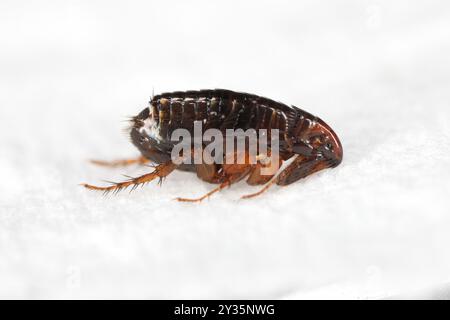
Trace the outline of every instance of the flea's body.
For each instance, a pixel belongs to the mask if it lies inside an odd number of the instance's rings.
[[[329,126],[319,118],[294,106],[290,106],[259,96],[227,90],[206,90],[164,93],[153,97],[148,107],[133,119],[133,125],[130,133],[133,144],[139,149],[144,159],[160,164],[149,176],[163,178],[175,169],[196,171],[199,178],[206,181],[221,184],[214,192],[246,177],[249,184],[276,183],[280,185],[287,185],[314,172],[330,167],[336,167],[342,160],[342,146],[337,136]],[[277,129],[279,133],[279,149],[281,162],[296,157],[284,170],[275,175],[269,176],[260,174],[261,164],[237,164],[233,165],[221,164],[190,164],[174,165],[171,160],[171,153],[175,142],[171,140],[172,133],[177,129],[184,129],[193,134],[195,122],[201,122],[203,132],[209,129],[217,129],[225,133],[226,129],[254,129],[258,133],[260,129]],[[144,181],[140,177],[99,190],[111,191],[147,182],[149,177]],[[205,197],[193,200],[201,200]]]

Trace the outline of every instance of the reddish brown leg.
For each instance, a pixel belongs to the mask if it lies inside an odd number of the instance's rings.
[[[240,198],[242,199],[249,199],[260,195],[266,191],[277,181],[276,176],[272,176],[272,179],[261,189],[257,192],[250,194],[245,195]]]
[[[216,170],[215,176],[208,170],[204,168],[197,171],[198,173],[202,171],[204,175],[209,174],[209,182],[213,182],[221,180],[221,184],[217,187],[204,195],[198,198],[183,198],[179,197],[175,199],[181,202],[200,202],[205,199],[210,197],[213,194],[239,181],[249,174],[251,167],[250,165],[242,164],[237,164],[233,165],[223,165],[221,174]]]
[[[275,177],[278,170],[282,164],[282,160],[278,158],[278,166],[271,167],[271,163],[264,163],[258,162],[253,168],[246,182],[250,185],[257,185],[266,184],[261,190],[255,193],[242,196],[241,199],[246,199],[258,196],[269,189],[277,179]],[[273,168],[269,171],[274,174],[262,175],[262,168]],[[271,158],[266,158],[269,159]]]
[[[274,165],[272,166],[270,157],[265,156],[259,155],[258,157],[259,159],[257,164],[253,166],[253,167],[247,180],[248,185],[260,185],[265,184],[271,180],[273,176],[277,173],[282,164],[282,160],[278,157],[278,165]],[[270,149],[269,151],[269,156],[270,156]]]
[[[137,164],[141,165],[149,162],[150,160],[142,156],[139,157],[134,159],[123,159],[112,161],[92,160],[90,160],[91,163],[96,165],[108,167],[120,167],[127,166],[135,164]]]
[[[200,202],[205,199],[210,197],[213,194],[221,190],[230,185],[231,185],[231,182],[230,181],[226,181],[222,183],[219,186],[214,189],[210,191],[204,195],[198,198],[187,198],[177,197],[175,200],[182,202]]]
[[[243,196],[242,199],[247,199],[255,197],[262,194],[270,188],[275,183],[279,185],[287,185],[292,183],[311,174],[326,168],[328,167],[327,163],[321,159],[310,157],[312,158],[308,158],[297,156],[295,160],[275,176],[259,191],[255,193]]]
[[[324,169],[328,168],[329,164],[321,158],[311,157],[307,158],[298,156],[294,161],[281,172],[277,178],[277,185],[288,185],[297,181],[307,176]]]
[[[140,185],[142,185],[151,181],[158,177],[161,184],[163,178],[169,175],[177,166],[171,162],[166,162],[168,163],[161,164],[155,167],[153,172],[134,178],[130,177],[130,179],[126,181],[118,183],[113,183],[113,185],[106,187],[100,187],[87,184],[82,184],[85,188],[92,190],[104,191],[105,193],[114,192],[118,192],[131,186],[133,191],[135,189]]]
[[[274,176],[272,175],[262,175],[261,172],[262,167],[259,163],[255,165],[254,165],[250,173],[246,182],[250,185],[261,185],[266,183]]]

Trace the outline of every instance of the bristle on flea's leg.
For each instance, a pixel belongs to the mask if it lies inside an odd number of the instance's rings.
[[[162,179],[168,176],[178,166],[169,161],[169,162],[156,166],[152,172],[135,178],[131,177],[127,180],[123,182],[109,182],[113,185],[105,187],[101,187],[87,184],[80,184],[89,190],[102,191],[106,194],[112,192],[116,194],[117,193],[130,187],[131,187],[131,191],[135,190],[139,185],[143,185],[157,178]]]

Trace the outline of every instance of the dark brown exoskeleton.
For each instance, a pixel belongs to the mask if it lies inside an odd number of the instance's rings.
[[[221,189],[245,178],[249,185],[266,185],[258,192],[242,197],[249,198],[260,194],[269,188],[272,184],[287,185],[323,169],[335,167],[341,163],[343,156],[342,146],[336,134],[323,120],[294,106],[289,106],[260,96],[220,89],[164,93],[153,97],[148,108],[132,119],[131,136],[132,142],[140,151],[142,155],[139,159],[110,162],[94,161],[98,164],[112,166],[151,162],[157,164],[151,173],[106,187],[100,187],[84,184],[87,189],[106,191],[119,191],[128,187],[134,188],[157,178],[161,181],[176,169],[194,171],[201,180],[220,185],[200,198],[192,199],[176,198],[180,201],[201,201]],[[175,143],[171,139],[171,135],[175,129],[183,128],[192,133],[195,121],[202,121],[203,131],[212,128],[224,131],[228,129],[256,129],[279,129],[279,162],[292,161],[289,165],[270,175],[261,175],[261,169],[267,165],[263,162],[236,164],[175,164],[170,157]],[[257,154],[260,159],[268,156]]]

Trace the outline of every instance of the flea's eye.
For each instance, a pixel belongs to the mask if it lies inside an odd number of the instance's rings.
[[[325,146],[326,148],[327,149],[331,151],[333,151],[333,146],[329,141],[328,144],[327,142]]]

